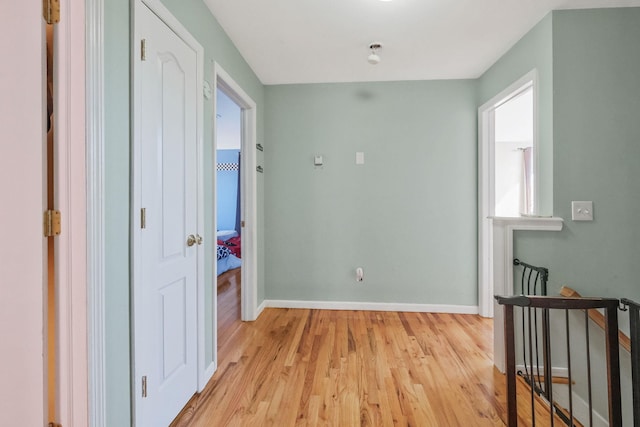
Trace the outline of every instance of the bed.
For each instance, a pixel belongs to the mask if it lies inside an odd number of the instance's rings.
[[[217,275],[219,276],[228,271],[240,268],[242,263],[241,258],[241,239],[237,232],[230,233],[222,231],[224,232],[218,232],[217,249]]]

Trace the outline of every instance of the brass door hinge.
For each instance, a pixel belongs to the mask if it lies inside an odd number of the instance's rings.
[[[141,219],[140,217],[141,223],[141,229],[145,229],[146,227],[146,208],[142,208],[141,211]]]
[[[142,397],[145,398],[147,397],[147,376],[143,376],[142,379]]]
[[[146,39],[141,39],[141,61],[146,61]]]
[[[60,0],[43,0],[43,16],[47,24],[52,24],[60,22]]]
[[[44,230],[44,237],[53,237],[57,236],[61,234],[61,212],[56,210],[48,210],[44,212],[44,218],[43,222]]]
[[[48,425],[48,427],[62,427],[62,424],[51,422]]]

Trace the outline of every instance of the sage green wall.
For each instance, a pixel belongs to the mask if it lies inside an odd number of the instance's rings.
[[[129,277],[130,157],[130,0],[109,0],[105,5],[105,152],[106,293],[105,297],[106,313],[106,400],[107,426],[130,426],[131,414],[130,376],[130,282]],[[264,90],[260,82],[201,0],[163,0],[164,4],[201,44],[205,50],[204,79],[213,83],[213,60],[217,61],[257,104],[257,136],[260,143],[263,139],[263,118]],[[205,208],[205,241],[214,243],[213,214],[213,201],[214,177],[212,137],[213,133],[213,100],[204,100]],[[264,300],[264,215],[264,182],[258,175],[258,302]],[[206,263],[206,290],[207,324],[211,325],[213,280],[212,263]],[[214,262],[214,245],[207,245],[205,258]],[[211,349],[212,327],[205,334],[209,340],[207,347]],[[263,164],[263,155],[258,151],[257,162]]]
[[[538,196],[539,200],[538,215],[551,215],[553,211],[553,100],[552,17],[550,13],[524,36],[507,52],[478,79],[478,108],[490,100],[533,69],[537,69],[538,77],[538,141],[539,181]]]
[[[637,277],[637,263],[640,258],[640,231],[634,214],[640,210],[640,169],[637,165],[640,160],[640,85],[637,80],[640,67],[640,8],[554,11],[552,20],[553,46],[553,197],[554,215],[566,219],[562,232],[516,232],[514,245],[515,255],[534,264],[547,266],[550,270],[550,293],[556,295],[562,285],[568,285],[586,296],[626,297],[640,301],[640,288]],[[624,425],[631,424],[630,355],[622,350],[621,356]],[[571,200],[593,200],[594,222],[575,222],[571,220]],[[596,373],[594,396],[606,396],[606,378]],[[595,403],[597,411],[606,415],[606,403],[598,398]],[[627,316],[621,312],[621,329],[628,330]],[[585,365],[577,354],[572,356],[575,366]],[[578,382],[575,389],[585,397],[584,384]],[[602,339],[602,333],[595,330],[591,340]],[[604,359],[595,348],[593,359]]]
[[[515,249],[520,254],[550,268],[552,289],[557,290],[564,283],[585,295],[640,298],[640,288],[637,281],[636,263],[640,256],[640,231],[634,214],[640,209],[640,170],[637,166],[640,156],[640,85],[637,78],[640,65],[640,8],[558,11],[553,13],[554,143],[554,214],[565,219],[564,230],[558,233],[518,232]],[[571,222],[571,200],[592,200],[594,204],[594,222]]]
[[[110,426],[126,426],[130,424],[130,395],[129,284],[129,224],[130,174],[129,79],[129,0],[111,0],[105,3],[104,15],[105,33],[104,71],[105,85],[105,120],[104,124],[105,152],[105,322],[106,424]]]
[[[477,206],[476,183],[476,123],[475,86],[472,80],[446,81],[322,84],[267,86],[265,90],[266,180],[266,299],[477,305],[476,258],[476,218]],[[355,267],[364,267],[364,283],[355,282]],[[358,166],[355,162],[356,151],[365,152],[365,164]],[[323,155],[323,167],[313,167],[313,155]]]

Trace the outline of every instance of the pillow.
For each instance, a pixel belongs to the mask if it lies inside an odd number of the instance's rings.
[[[228,257],[231,253],[231,251],[225,246],[223,246],[217,245],[217,259],[219,260],[223,258]]]
[[[217,234],[217,239],[220,240],[225,241],[231,238],[239,235],[237,231],[233,230],[218,230],[216,234]]]

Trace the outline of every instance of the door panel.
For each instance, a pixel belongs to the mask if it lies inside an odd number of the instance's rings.
[[[9,426],[42,426],[46,420],[45,360],[46,348],[43,333],[46,329],[44,306],[46,302],[46,241],[43,235],[42,220],[46,202],[45,184],[46,122],[44,50],[45,52],[42,6],[35,2],[20,2],[2,1],[3,35],[0,39],[0,50],[3,60],[0,65],[0,128],[3,132],[0,147],[0,193],[3,203],[0,212],[0,221],[3,225],[0,236],[0,333],[2,340],[0,356],[0,404],[1,424]]]
[[[198,245],[187,246],[187,235],[197,234],[197,54],[145,5],[140,4],[137,10],[136,25],[146,44],[146,59],[140,63],[140,131],[141,207],[146,209],[146,226],[140,233],[141,274],[139,298],[135,302],[136,320],[143,325],[136,325],[135,351],[143,356],[139,359],[142,365],[135,370],[147,378],[147,397],[140,400],[142,406],[141,421],[142,426],[167,426],[197,390],[197,264]]]
[[[188,175],[185,162],[188,158],[185,150],[189,148],[185,139],[189,133],[185,126],[185,106],[183,100],[185,96],[186,77],[176,57],[169,52],[159,52],[157,60],[161,75],[162,117],[171,119],[171,126],[162,126],[162,163],[161,176],[163,189],[162,208],[163,251],[165,257],[183,256],[185,247],[184,242],[187,235],[187,225],[184,208],[186,201],[182,198],[187,192],[185,179]]]
[[[186,280],[182,278],[171,283],[159,291],[162,300],[161,304],[162,308],[162,325],[172,325],[171,329],[166,327],[161,328],[164,334],[163,339],[163,345],[162,378],[161,383],[164,384],[175,374],[187,366],[189,349],[186,347],[187,327],[185,320],[187,317],[187,299],[186,295],[187,291]]]

